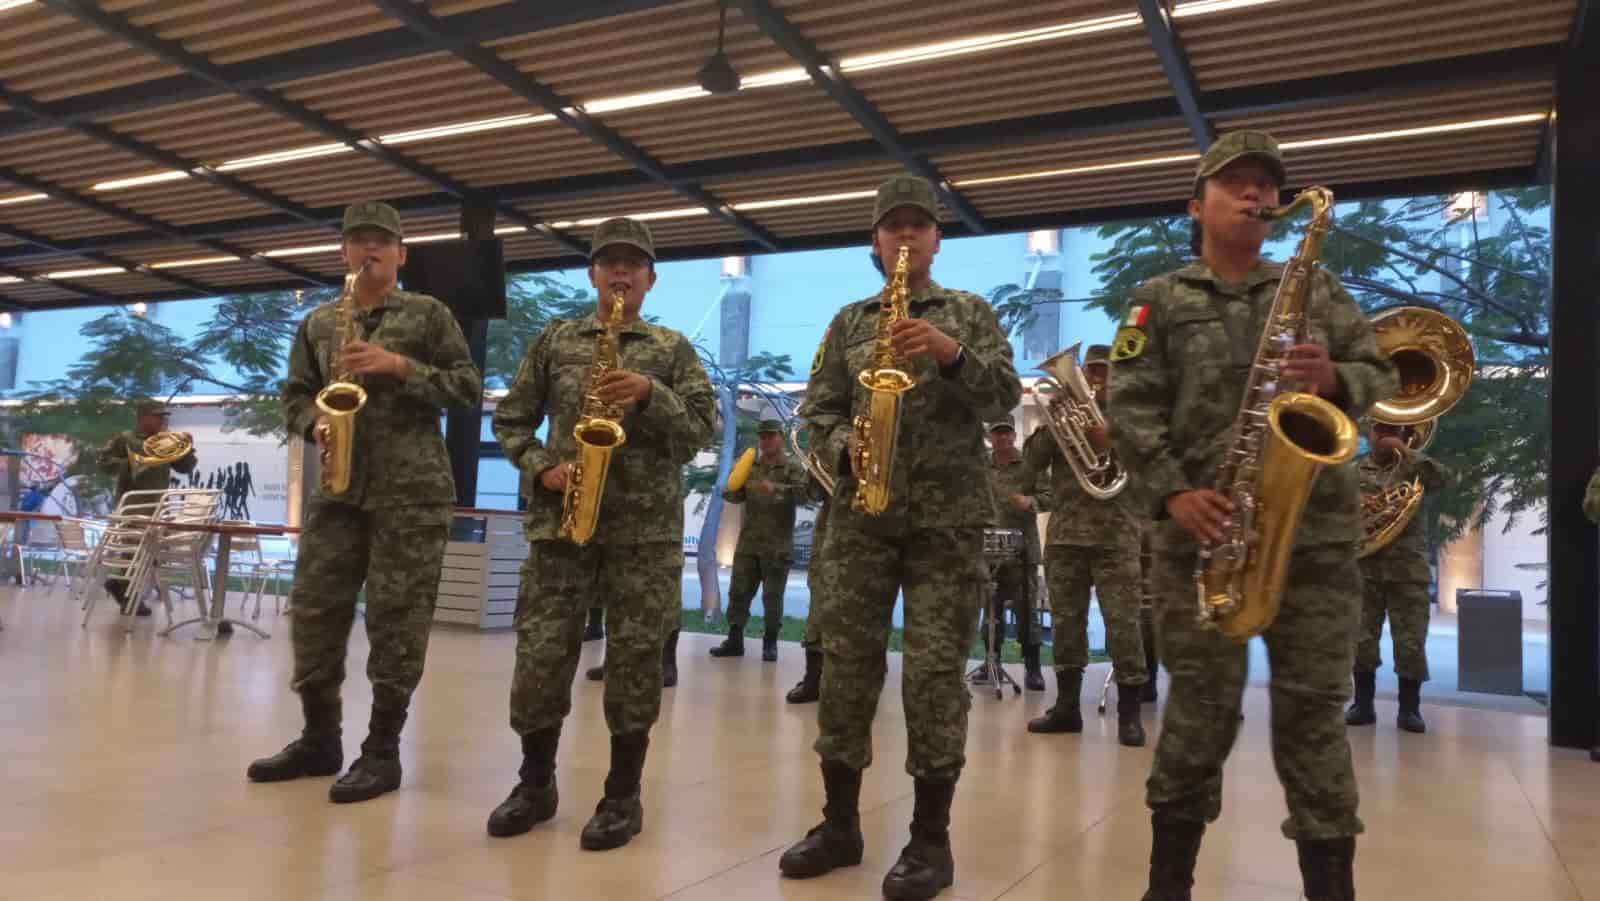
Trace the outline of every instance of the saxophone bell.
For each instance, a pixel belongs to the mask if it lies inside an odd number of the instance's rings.
[[[858,481],[852,504],[853,509],[872,515],[882,514],[889,506],[893,469],[901,412],[901,395],[915,386],[915,379],[893,348],[891,337],[893,325],[909,317],[908,280],[910,247],[899,246],[895,268],[881,303],[873,363],[858,374],[858,383],[870,393],[868,414],[854,417],[852,426],[857,439],[852,460]]]
[[[597,392],[599,383],[605,375],[619,366],[619,336],[624,305],[624,290],[615,287],[610,306],[596,342],[589,383],[573,433],[577,448],[577,456],[570,469],[563,497],[563,510],[558,535],[580,545],[586,544],[592,537],[598,525],[599,512],[613,451],[626,443],[626,434],[621,424],[622,409],[601,400]]]

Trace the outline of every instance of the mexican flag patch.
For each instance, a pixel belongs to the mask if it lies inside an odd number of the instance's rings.
[[[1121,325],[1125,328],[1144,329],[1149,315],[1149,306],[1140,304],[1132,306]]]

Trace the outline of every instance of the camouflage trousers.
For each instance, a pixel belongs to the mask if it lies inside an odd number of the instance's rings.
[[[1429,679],[1426,646],[1432,599],[1425,583],[1380,581],[1363,579],[1363,604],[1359,637],[1357,641],[1354,668],[1356,672],[1375,672],[1381,665],[1380,643],[1385,617],[1390,621],[1394,670],[1398,678],[1425,681]]]
[[[821,626],[826,665],[823,669],[816,750],[821,758],[861,770],[872,763],[871,729],[886,673],[888,640],[898,591],[905,597],[902,695],[909,745],[906,769],[914,777],[947,781],[958,777],[963,764],[970,701],[963,675],[987,576],[982,563],[982,528],[917,529],[896,537],[872,530],[862,516],[829,523],[825,553],[836,579],[827,595]]]
[[[807,566],[807,582],[810,601],[801,645],[808,650],[821,650],[822,640],[821,625],[825,615],[823,611],[827,594],[828,579],[824,571],[824,565],[814,551]]]
[[[1108,649],[1119,684],[1142,685],[1149,679],[1140,619],[1142,593],[1140,563],[1136,547],[1129,545],[1103,545],[1087,546],[1051,544],[1045,550],[1045,573],[1050,592],[1053,633],[1052,658],[1056,669],[1083,669],[1088,663],[1088,615],[1091,585],[1095,589],[1106,630]]]
[[[404,713],[423,672],[451,513],[447,506],[418,506],[368,510],[319,498],[309,505],[298,552],[290,599],[294,670],[292,687],[298,692],[337,704],[345,672],[346,651],[359,593],[365,585],[365,623],[370,647],[366,671],[372,687],[374,709]]]
[[[535,541],[523,565],[514,625],[517,635],[516,658],[510,697],[510,725],[520,735],[560,726],[571,709],[571,687],[579,659],[588,608],[603,605],[607,632],[603,709],[611,734],[630,734],[648,731],[659,716],[662,686],[662,649],[667,634],[676,626],[681,605],[682,547],[677,542],[636,545],[576,545],[566,541]]]
[[[736,553],[730,581],[727,618],[730,625],[742,628],[749,618],[752,602],[758,588],[761,588],[764,619],[768,631],[775,634],[782,623],[784,593],[792,561],[791,554],[760,554]]]
[[[1035,628],[1034,592],[1033,579],[1037,564],[1007,563],[994,568],[992,581],[993,589],[990,605],[991,615],[1002,618],[1007,606],[1011,610],[1016,626],[1016,637],[1019,644],[1026,646],[1040,643],[1040,638]]]
[[[1270,665],[1270,726],[1273,761],[1290,810],[1281,831],[1293,840],[1319,840],[1358,835],[1364,828],[1357,815],[1358,794],[1342,711],[1348,699],[1360,590],[1360,574],[1353,545],[1321,545],[1293,551],[1279,615],[1263,635]],[[1223,766],[1236,738],[1248,666],[1248,647],[1196,622],[1192,553],[1171,555],[1158,550],[1153,559],[1152,584],[1161,619],[1162,659],[1172,678],[1152,772],[1147,783],[1147,805],[1179,819],[1210,822],[1221,812]]]

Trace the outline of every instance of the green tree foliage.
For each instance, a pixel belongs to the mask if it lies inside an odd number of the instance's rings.
[[[515,278],[507,285],[507,315],[505,319],[491,321],[488,332],[485,377],[485,388],[507,388],[519,368],[529,343],[539,335],[552,318],[573,319],[589,315],[596,307],[596,299],[591,291],[569,285],[560,279],[545,275],[529,275]]]

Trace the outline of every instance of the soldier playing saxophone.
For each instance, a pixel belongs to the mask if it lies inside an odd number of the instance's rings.
[[[1197,621],[1195,571],[1198,550],[1222,541],[1234,511],[1226,496],[1212,489],[1233,429],[1283,268],[1260,257],[1270,226],[1259,210],[1275,205],[1286,174],[1277,144],[1268,134],[1245,131],[1222,136],[1203,154],[1188,211],[1195,221],[1197,261],[1141,285],[1113,345],[1110,384],[1111,438],[1131,477],[1129,493],[1141,514],[1155,517],[1152,582],[1161,614],[1162,656],[1171,673],[1171,687],[1146,798],[1152,812],[1153,844],[1147,901],[1187,901],[1204,827],[1220,814],[1223,764],[1235,740],[1247,669],[1248,645]],[[1297,843],[1305,896],[1311,901],[1352,899],[1355,835],[1361,832],[1356,786],[1341,713],[1348,691],[1361,588],[1356,553],[1361,534],[1356,468],[1347,464],[1326,466],[1316,477],[1296,529],[1278,616],[1263,634],[1271,663],[1271,748],[1290,811],[1282,831]],[[1287,348],[1280,381],[1301,386],[1353,417],[1398,388],[1392,366],[1377,348],[1370,325],[1349,294],[1326,272],[1313,270],[1305,305],[1309,340]]]

